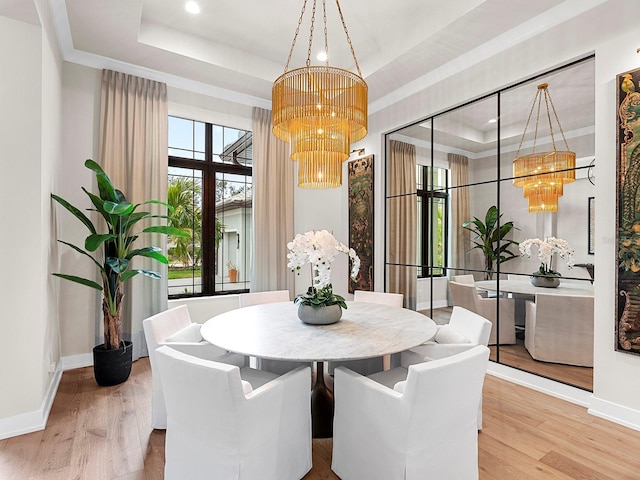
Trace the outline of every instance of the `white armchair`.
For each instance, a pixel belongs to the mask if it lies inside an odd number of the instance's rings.
[[[492,328],[492,323],[485,318],[460,306],[454,306],[452,312],[449,323],[444,325],[437,325],[437,330],[433,340],[427,342],[409,350],[428,360],[433,360],[450,356],[467,350],[477,345],[481,345],[488,346],[490,336]]]
[[[390,359],[385,360],[383,357],[376,357],[366,359],[334,362],[328,362],[328,374],[333,375],[334,369],[338,366],[344,366],[363,375],[368,375],[383,370],[385,363],[390,364]],[[404,300],[404,295],[399,293],[379,292],[356,290],[354,292],[354,302],[366,302],[387,305],[402,308]]]
[[[499,344],[516,344],[514,310],[515,306],[514,299],[502,297],[484,298],[479,295],[475,285],[450,281],[449,286],[454,307],[455,306],[460,306],[481,316],[489,320],[493,325],[489,341],[490,346],[497,343],[497,311],[499,307],[500,326]]]
[[[166,429],[166,408],[162,388],[161,378],[158,374],[156,351],[161,345],[169,345],[176,349],[193,356],[231,364],[243,367],[248,365],[248,357],[233,353],[215,346],[204,340],[200,334],[200,324],[192,323],[187,306],[183,305],[161,312],[142,321],[149,354],[152,373],[152,429]]]
[[[164,346],[156,351],[167,406],[168,420],[165,448],[165,480],[231,479],[262,480],[300,480],[311,468],[311,425],[309,385],[311,381],[311,369],[303,366],[280,377],[271,373],[251,370],[252,376],[247,380],[245,375],[249,370],[221,363],[200,359]]]
[[[335,369],[335,407],[332,470],[343,480],[415,480],[427,478],[472,480],[478,478],[478,457],[476,417],[490,350],[484,346],[476,346],[468,351],[442,359],[409,366],[407,380],[393,389],[342,367]]]
[[[239,305],[241,308],[255,305],[290,301],[290,294],[288,290],[278,290],[276,291],[254,292],[239,294]],[[256,367],[261,370],[267,371],[278,374],[283,374],[301,366],[308,366],[312,368],[312,362],[299,362],[279,360],[256,358]]]
[[[477,314],[458,306],[454,306],[449,324],[437,326],[437,331],[434,339],[402,353],[401,358],[401,366],[397,371],[384,372],[370,377],[384,384],[392,381],[391,388],[397,382],[406,378],[408,366],[426,361],[430,361],[451,356],[468,350],[478,345],[487,346],[492,328],[491,322]],[[482,430],[482,399],[478,408],[478,415],[477,424],[478,430]],[[385,382],[385,378],[390,379]]]
[[[589,367],[593,367],[594,337],[594,298],[586,296],[576,296],[541,294],[536,294],[535,303],[531,301],[526,301],[525,338],[525,347],[534,359],[549,362]]]

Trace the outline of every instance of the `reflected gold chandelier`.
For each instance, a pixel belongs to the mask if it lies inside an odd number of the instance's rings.
[[[513,165],[514,186],[523,188],[524,197],[528,199],[529,213],[558,212],[558,199],[563,193],[564,184],[575,181],[575,166],[576,154],[570,150],[548,90],[548,84],[544,83],[539,85],[527,121]],[[542,101],[544,98],[546,114],[550,132],[553,151],[536,152],[536,146]],[[523,156],[519,155],[533,112],[537,104],[537,111],[532,153]],[[566,150],[558,151],[556,147],[551,116],[551,110],[563,139]]]
[[[316,8],[316,0],[313,1],[306,66],[289,70],[289,65],[308,1],[304,0],[300,16],[283,74],[275,80],[272,90],[273,134],[278,138],[290,143],[292,160],[298,161],[298,186],[305,188],[332,188],[342,186],[342,162],[349,158],[352,143],[361,140],[367,132],[368,87],[362,76],[347,29],[338,0],[336,5],[358,74],[330,65],[327,32],[326,0],[322,0],[325,51],[327,58],[324,65],[311,65],[311,56]]]

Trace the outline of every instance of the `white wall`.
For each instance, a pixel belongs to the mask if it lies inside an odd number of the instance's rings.
[[[0,90],[0,143],[2,147],[3,174],[0,178],[0,200],[4,207],[0,211],[0,222],[5,227],[0,240],[5,275],[0,277],[0,293],[3,309],[0,325],[0,381],[3,386],[0,398],[0,438],[42,427],[55,389],[55,370],[60,356],[56,290],[50,282],[50,274],[56,261],[49,193],[55,182],[55,169],[59,163],[61,63],[52,35],[46,2],[37,1],[36,7],[43,26],[24,23],[0,17],[0,60],[4,74]]]
[[[634,381],[640,375],[640,356],[614,352],[615,299],[617,295],[615,249],[616,176],[616,75],[629,70],[640,68],[640,55],[635,51],[640,45],[639,32],[637,28],[600,44],[596,50],[596,200],[595,285],[596,295],[595,306],[594,395],[599,402],[591,407],[601,413],[614,409],[608,402],[640,411],[640,382]]]

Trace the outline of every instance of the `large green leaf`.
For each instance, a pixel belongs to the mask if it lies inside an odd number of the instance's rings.
[[[121,273],[125,272],[128,267],[129,263],[127,259],[116,257],[108,257],[106,260],[106,264],[116,273]]]
[[[175,227],[165,226],[151,226],[144,229],[143,232],[150,233],[158,233],[180,237],[189,238],[190,236],[188,233],[181,229]]]
[[[95,251],[105,242],[116,238],[116,235],[112,234],[95,234],[88,236],[85,240],[85,249],[91,252]]]
[[[58,273],[53,273],[52,275],[77,283],[96,289],[102,291],[103,287],[99,284],[94,281],[84,278],[71,275],[62,274]]]
[[[174,207],[166,202],[165,202],[158,200],[149,200],[137,205],[136,206],[136,207],[141,205],[150,204],[157,204],[165,206],[170,212],[174,212]]]
[[[105,212],[112,215],[123,216],[130,214],[134,210],[134,205],[129,202],[125,202],[119,203],[109,201],[105,201],[103,205]]]
[[[66,245],[70,247],[79,253],[86,256],[92,260],[101,271],[105,270],[104,269],[102,265],[93,257],[88,253],[82,249],[68,242],[63,241],[58,239],[58,243],[59,242]]]
[[[89,229],[91,233],[96,234],[96,228],[86,215],[81,211],[62,198],[52,193],[50,197],[56,201],[69,211],[85,225]]]
[[[154,259],[164,264],[168,264],[167,258],[161,253],[161,249],[157,247],[146,247],[144,248],[130,251],[126,258],[130,259],[136,256],[141,256]]]
[[[127,270],[121,277],[121,281],[123,282],[139,274],[141,274],[154,279],[159,279],[163,278],[156,272],[145,270]]]

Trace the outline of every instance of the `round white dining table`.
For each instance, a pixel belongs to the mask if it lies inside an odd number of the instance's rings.
[[[384,305],[362,302],[347,302],[347,309],[343,310],[341,320],[331,325],[308,325],[297,318],[297,306],[292,302],[278,302],[251,306],[232,310],[216,316],[205,322],[201,329],[201,334],[205,340],[226,350],[254,357],[292,361],[317,362],[316,379],[311,392],[312,423],[313,437],[318,438],[332,437],[333,395],[324,383],[323,361],[344,361],[376,357],[397,353],[413,347],[432,339],[436,332],[436,325],[429,317],[412,310]]]
[[[224,349],[243,354],[263,358],[297,361],[341,361],[376,357],[401,352],[431,339],[436,333],[435,323],[427,316],[412,310],[384,305],[361,302],[347,302],[347,309],[343,310],[341,321],[330,325],[308,325],[297,318],[297,306],[291,302],[279,302],[246,307],[229,311],[211,318],[202,326],[201,333],[205,340]]]

